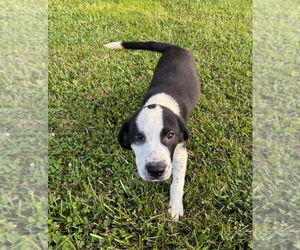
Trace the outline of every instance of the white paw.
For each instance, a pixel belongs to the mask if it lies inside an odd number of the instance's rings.
[[[174,221],[176,221],[180,218],[179,217],[183,216],[184,213],[183,206],[182,202],[170,202],[169,204],[170,206],[169,210],[168,210],[171,215],[171,217],[172,217]]]

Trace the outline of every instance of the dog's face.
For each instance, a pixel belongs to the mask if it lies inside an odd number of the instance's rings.
[[[153,104],[148,106],[144,107],[139,110],[123,123],[122,127],[119,133],[118,139],[121,146],[126,149],[133,149],[135,154],[138,172],[142,179],[152,181],[166,180],[170,177],[172,169],[172,160],[174,151],[178,143],[181,143],[188,139],[188,132],[183,119],[174,113],[169,109],[159,105]]]

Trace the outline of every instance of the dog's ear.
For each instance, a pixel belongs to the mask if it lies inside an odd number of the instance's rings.
[[[178,123],[181,134],[179,138],[179,142],[187,141],[189,136],[189,133],[187,128],[185,124],[185,122],[182,118],[178,116]]]
[[[130,142],[129,137],[129,133],[130,119],[129,119],[124,122],[123,123],[118,135],[118,140],[121,147],[127,150],[131,150]]]

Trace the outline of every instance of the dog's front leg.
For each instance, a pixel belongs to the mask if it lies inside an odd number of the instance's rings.
[[[178,144],[174,152],[172,165],[173,169],[173,178],[172,183],[170,189],[170,204],[169,202],[170,207],[169,211],[171,215],[174,220],[178,220],[180,216],[183,216],[183,201],[182,203],[183,197],[183,192],[187,162],[187,150],[184,143],[180,144]]]

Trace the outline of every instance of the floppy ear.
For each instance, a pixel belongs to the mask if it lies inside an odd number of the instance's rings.
[[[179,143],[180,142],[188,140],[189,134],[188,130],[185,124],[185,121],[180,117],[178,117],[178,121],[180,132],[181,130],[181,135],[179,139]]]
[[[123,122],[122,126],[119,132],[118,137],[119,145],[120,143],[121,147],[127,150],[131,150],[130,142],[129,137],[129,128],[130,122],[129,120],[125,120],[127,121]]]

